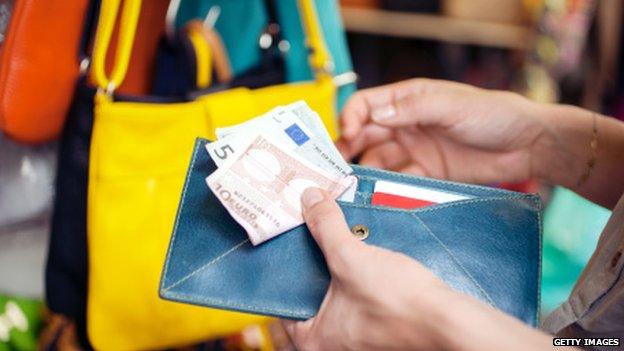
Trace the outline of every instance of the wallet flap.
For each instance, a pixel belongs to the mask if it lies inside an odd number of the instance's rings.
[[[539,201],[537,197],[508,191],[409,176],[354,166],[354,172],[360,180],[355,203],[339,203],[350,226],[360,224],[370,228],[366,243],[406,254],[422,263],[455,289],[471,295],[519,318],[529,324],[536,325],[539,294],[539,266],[540,248]],[[244,230],[234,221],[205,184],[204,178],[217,168],[204,149],[206,141],[198,140],[188,173],[162,278],[160,293],[163,298],[199,305],[305,320],[315,314],[327,289],[330,278],[323,257],[304,224],[254,248],[249,241]],[[470,199],[412,210],[375,206],[365,202],[372,191],[371,183],[381,179],[435,188],[467,195]]]

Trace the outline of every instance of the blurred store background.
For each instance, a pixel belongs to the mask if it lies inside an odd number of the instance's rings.
[[[620,51],[624,3],[618,0],[342,0],[316,0],[324,30],[337,65],[343,73],[353,70],[357,75],[357,88],[361,89],[415,77],[425,77],[455,80],[487,88],[513,90],[538,101],[570,103],[624,119],[624,67]],[[0,350],[34,350],[44,324],[64,324],[63,320],[54,318],[44,306],[44,276],[54,192],[58,141],[54,140],[34,146],[15,141],[7,136],[0,136]],[[552,187],[530,180],[520,184],[496,184],[515,190],[541,193],[545,203],[543,231],[542,314],[548,313],[566,298],[596,245],[598,236],[610,213],[563,188]],[[175,26],[181,27],[194,18],[205,19],[208,12],[217,5],[222,7],[221,17],[216,23],[230,52],[234,74],[244,71],[255,64],[257,36],[266,23],[262,0],[182,0]],[[138,36],[152,52],[146,60],[152,61],[159,36],[164,30],[163,15],[170,1],[146,1],[156,15],[153,33]],[[0,0],[0,41],[8,37],[12,12],[19,0]],[[272,348],[258,341],[272,334],[265,329],[248,331],[244,339],[267,350]],[[237,349],[241,338],[206,345],[204,349]],[[306,79],[309,73],[300,73],[291,61],[286,62],[291,81]],[[139,83],[127,89],[133,93],[154,92],[149,83]],[[341,91],[341,105],[356,87]],[[45,330],[45,338],[63,337]],[[240,13],[241,21],[235,22],[230,13]],[[290,41],[291,52],[303,45]],[[275,348],[284,341],[276,337],[271,347]],[[144,74],[131,69],[130,75]],[[256,11],[262,12],[264,16],[255,16]],[[247,23],[240,31],[240,23]]]

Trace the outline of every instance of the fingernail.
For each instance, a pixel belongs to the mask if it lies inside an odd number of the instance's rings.
[[[380,108],[378,108],[372,111],[371,116],[374,121],[380,121],[388,119],[394,117],[397,113],[396,109],[391,104],[387,106]]]
[[[321,191],[317,188],[307,188],[302,195],[302,203],[305,209],[306,208],[310,208],[314,206],[316,204],[323,200],[324,197]]]

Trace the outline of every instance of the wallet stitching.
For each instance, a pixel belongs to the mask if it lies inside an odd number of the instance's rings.
[[[170,259],[173,249],[174,244],[176,239],[176,235],[178,230],[179,222],[180,215],[184,207],[188,186],[190,182],[191,174],[195,164],[199,149],[202,141],[196,140],[193,155],[189,169],[187,173],[183,190],[181,202],[179,206],[174,227],[170,246],[168,250],[166,260],[167,264],[166,264],[164,269],[163,276],[166,280]],[[169,287],[165,287],[165,291],[170,288]]]
[[[452,252],[443,242],[429,227],[417,214],[413,213],[412,216],[417,219],[432,236],[438,242],[451,258],[461,269],[473,283],[481,292],[488,301],[492,306],[497,306],[492,299],[482,286],[481,286],[461,263],[457,258]]]
[[[220,260],[238,249],[250,239],[246,239],[233,247],[223,254],[188,275],[164,290],[171,296],[178,299],[187,298],[193,301],[207,303],[217,306],[228,307],[235,307],[240,309],[244,309],[249,312],[268,313],[276,314],[287,313],[291,316],[304,318],[309,316],[304,313],[299,313],[289,309],[267,308],[259,308],[249,305],[227,302],[221,299],[215,299],[200,297],[193,295],[176,293],[170,290],[204,269]],[[431,230],[415,212],[411,211],[407,211],[422,224],[425,228],[436,240],[453,260],[464,272],[468,277],[483,294],[491,306],[496,306],[490,296],[457,259],[448,248]],[[486,202],[506,199],[504,198],[497,198],[493,199],[477,199],[469,202]],[[515,200],[527,198],[527,195],[516,196]],[[369,208],[375,211],[383,211],[388,209],[376,208]],[[347,206],[368,208],[369,207],[347,204]],[[452,207],[450,203],[447,207]]]
[[[183,277],[165,289],[167,290],[171,289],[175,287],[189,279],[196,274],[212,265],[227,256],[231,253],[237,250],[249,241],[249,239],[245,239],[231,248],[227,251],[197,269]]]
[[[194,302],[201,303],[205,303],[218,308],[220,306],[237,308],[245,312],[266,313],[277,315],[278,314],[282,314],[289,317],[307,318],[311,316],[304,312],[298,312],[290,309],[276,308],[260,308],[250,305],[231,302],[227,302],[221,299],[215,299],[204,297],[199,297],[193,294],[185,294],[174,292],[169,292],[169,296],[174,298],[181,299],[186,298]]]

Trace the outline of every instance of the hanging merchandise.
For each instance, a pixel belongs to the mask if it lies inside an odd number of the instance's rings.
[[[48,141],[57,137],[61,130],[70,103],[75,82],[79,74],[80,63],[77,59],[82,25],[89,1],[85,0],[16,0],[2,2],[2,21],[9,26],[2,32],[0,54],[0,129],[12,138],[23,142],[34,143]]]
[[[257,88],[279,84],[285,81],[283,53],[278,47],[278,43],[282,42],[279,25],[275,13],[274,0],[265,0],[268,13],[268,23],[260,37],[265,36],[263,44],[259,46],[261,53],[261,59],[259,63],[234,76],[229,55],[220,35],[214,26],[220,16],[220,6],[216,5],[210,8],[205,19],[189,21],[181,30],[176,31],[173,21],[176,17],[180,1],[172,1],[168,13],[166,26],[168,34],[161,41],[153,87],[153,93],[157,95],[174,96],[189,100],[193,100],[200,96],[211,92],[238,87]],[[213,85],[213,65],[216,78]]]
[[[45,274],[45,286],[46,304],[50,310],[75,322],[77,336],[83,349],[90,349],[86,333],[86,298],[87,276],[86,223],[87,180],[90,142],[93,119],[94,96],[96,89],[88,85],[87,80],[83,76],[78,81],[63,131],[59,151],[58,167],[56,178],[54,206]],[[142,95],[148,92],[151,77],[150,68],[154,59],[157,41],[164,31],[163,21],[169,0],[152,0],[143,5],[138,25],[135,52],[131,59],[132,69],[117,92],[124,94]],[[88,57],[89,40],[95,29],[100,0],[91,0],[89,14],[84,24],[82,41],[79,55],[75,59],[79,62],[81,57]]]
[[[538,22],[536,35],[531,49],[527,53],[526,63],[520,75],[519,90],[533,100],[544,102],[553,102],[558,100],[560,94],[557,83],[567,76],[578,74],[583,52],[597,5],[597,0],[578,0],[570,1],[546,0],[544,1],[526,1],[529,8]]]
[[[131,59],[132,69],[128,71],[122,84],[114,90],[118,93],[131,96],[143,96],[150,93],[158,42],[164,32],[164,24],[162,20],[166,13],[168,6],[170,0],[150,0],[142,4],[140,17],[137,25],[139,29],[136,36],[133,53]],[[112,62],[115,54],[114,50],[110,50],[107,54],[107,71],[112,69]],[[111,40],[114,47],[118,36],[117,30],[115,30]],[[90,0],[99,3],[101,0]],[[89,35],[90,40],[93,37]]]
[[[158,284],[175,215],[176,202],[180,194],[188,160],[196,136],[214,137],[214,128],[238,123],[268,110],[277,104],[284,104],[303,99],[320,114],[331,134],[336,137],[335,90],[332,77],[326,69],[332,66],[331,56],[327,52],[312,0],[300,0],[299,4],[310,50],[310,64],[316,80],[272,86],[260,89],[236,88],[203,96],[192,102],[171,104],[120,101],[114,98],[115,88],[123,82],[127,69],[141,3],[137,0],[125,0],[114,66],[109,75],[105,72],[105,58],[120,5],[120,0],[103,0],[93,52],[92,75],[99,89],[95,99],[93,134],[91,140],[87,210],[89,259],[87,322],[90,340],[96,349],[154,349],[189,343],[234,332],[251,323],[262,321],[264,317],[207,309],[164,301],[158,298]]]
[[[90,142],[93,123],[94,100],[96,89],[87,85],[85,79],[81,79],[78,83],[71,108],[67,118],[59,150],[58,172],[56,178],[54,209],[47,259],[45,277],[45,290],[47,306],[53,311],[69,318],[74,322],[78,341],[83,348],[90,349],[86,329],[87,281],[88,276],[87,267],[86,216],[87,192]],[[156,102],[163,99],[142,98],[146,102],[152,100]]]
[[[271,14],[267,2],[274,2],[275,15],[283,41],[274,41],[270,43],[282,43],[280,50],[283,52],[283,59],[285,66],[285,82],[295,82],[313,79],[314,73],[308,63],[308,52],[305,42],[305,34],[296,0],[243,0],[239,1],[223,0],[180,0],[181,2],[175,21],[177,27],[182,28],[191,20],[205,17],[211,7],[220,6],[220,15],[214,26],[221,36],[229,54],[234,75],[238,76],[261,63],[264,58],[263,43],[269,43],[266,34]],[[353,72],[349,50],[344,32],[338,1],[332,0],[316,0],[315,3],[321,28],[328,29],[323,32],[323,38],[333,59],[332,71],[337,85],[337,108],[339,112],[348,98],[356,89],[356,76]]]

